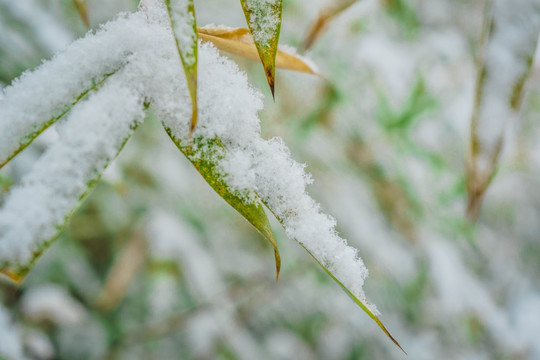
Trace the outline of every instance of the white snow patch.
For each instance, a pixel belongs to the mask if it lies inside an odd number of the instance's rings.
[[[69,295],[65,289],[56,285],[50,284],[32,288],[26,292],[21,302],[22,310],[26,317],[37,321],[47,320],[59,325],[66,325],[79,323],[85,319],[87,315],[85,309]]]

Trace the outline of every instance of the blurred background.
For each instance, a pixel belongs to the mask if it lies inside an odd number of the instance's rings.
[[[477,59],[481,42],[484,2],[476,0],[360,0],[333,18],[308,52],[325,78],[278,70],[274,104],[260,64],[233,57],[266,97],[265,109],[260,113],[264,137],[282,136],[296,160],[305,164],[315,180],[309,191],[326,212],[337,218],[339,232],[359,251],[371,273],[365,287],[368,298],[378,306],[384,323],[413,359],[540,359],[540,154],[538,116],[540,112],[540,62],[535,62],[520,120],[509,126],[499,172],[488,192],[476,226],[465,220],[466,190],[464,165],[474,94]],[[398,359],[407,358],[318,266],[300,246],[286,238],[277,221],[272,224],[284,259],[279,283],[275,283],[272,251],[259,234],[211,189],[169,139],[151,113],[67,226],[20,287],[0,279],[0,358],[17,359]],[[93,30],[123,11],[135,11],[136,0],[87,0],[88,20],[77,11],[77,0],[0,0],[0,87],[8,85],[23,72],[36,66],[87,32],[86,19]],[[330,0],[285,0],[280,43],[300,47],[319,12]],[[53,127],[0,172],[0,205],[12,185],[18,183],[47,145],[56,140]],[[246,26],[238,0],[196,0],[199,25]]]

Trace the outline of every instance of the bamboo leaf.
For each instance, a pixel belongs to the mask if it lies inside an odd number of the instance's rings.
[[[408,353],[404,350],[395,338],[389,332],[384,325],[376,315],[361,301],[340,281],[330,272],[328,268],[323,265],[309,250],[302,245],[302,246],[313,258],[325,271],[334,281],[340,285],[340,286],[355,303],[361,307],[372,320],[376,322],[376,323],[386,335],[390,338],[393,343],[397,346],[406,354]]]
[[[304,249],[317,263],[342,289],[369,317],[373,320],[390,339],[396,346],[398,346],[406,355],[407,353],[401,346],[398,341],[394,338],[386,328],[382,322],[369,308],[369,307],[350,291],[331,271],[314,256],[303,244],[299,242],[299,243]],[[270,207],[266,204],[269,209],[283,226],[283,221],[274,213]]]
[[[484,196],[497,171],[500,155],[503,148],[503,140],[507,124],[519,118],[523,100],[525,84],[531,73],[533,61],[540,33],[540,7],[536,1],[525,1],[518,4],[504,2],[486,6],[483,37],[484,47],[478,68],[474,106],[472,115],[467,164],[467,217],[474,222],[479,215]],[[508,33],[515,34],[512,38],[508,38]]]
[[[193,144],[183,144],[181,140],[174,136],[170,129],[164,125],[165,129],[172,140],[183,154],[187,157],[207,182],[216,192],[221,197],[257,229],[270,244],[273,248],[276,268],[276,281],[278,280],[281,266],[281,260],[279,250],[261,201],[258,197],[250,199],[240,196],[230,190],[218,167],[218,162],[223,157],[226,150],[218,139],[212,140],[203,145],[200,139],[195,140]],[[193,149],[201,146],[207,147],[204,151],[200,150],[196,151]]]
[[[213,43],[218,49],[256,61],[261,61],[256,47],[249,29],[245,28],[215,27],[199,27],[198,32],[199,38],[203,41]],[[279,46],[276,54],[275,67],[280,68],[307,73],[309,74],[320,75],[316,65],[309,59],[296,53],[293,48],[287,48]]]
[[[197,123],[198,110],[197,101],[197,84],[198,42],[195,12],[193,0],[166,0],[167,9],[172,28],[175,38],[179,56],[182,62],[192,103],[192,115],[190,131],[190,137]]]
[[[12,150],[5,160],[0,158],[0,169],[10,161],[30,144],[44,131],[57,121],[62,118],[78,103],[90,93],[100,88],[105,81],[114,73],[106,74],[103,78],[96,80],[92,86],[74,98],[73,102],[65,107],[60,113],[41,123],[33,128],[31,133],[28,134],[19,139],[18,146]]]
[[[22,281],[44,251],[53,243],[82,201],[98,181],[110,162],[121,150],[143,118],[145,113],[142,103],[142,95],[122,86],[122,78],[116,78],[111,82],[73,109],[69,120],[64,125],[61,138],[46,151],[20,185],[11,192],[0,210],[0,243],[4,244],[6,251],[0,252],[0,273],[18,283]],[[119,99],[115,102],[108,101],[110,98]],[[25,204],[24,210],[20,207],[21,203]],[[32,198],[31,202],[23,201]]]
[[[282,12],[282,0],[240,0],[248,26],[251,33],[266,74],[267,80],[274,97],[275,71],[275,64],[281,26]]]
[[[86,27],[90,27],[90,23],[89,19],[88,10],[86,2],[86,0],[73,0],[73,2],[80,17],[82,21]]]

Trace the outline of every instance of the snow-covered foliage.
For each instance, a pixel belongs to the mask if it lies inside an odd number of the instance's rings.
[[[115,24],[133,25],[129,32],[143,39],[125,46],[136,50],[109,73],[91,75],[87,87],[97,87],[80,100],[69,99],[48,111],[52,119],[68,109],[65,119],[52,126],[0,170],[0,203],[6,204],[51,148],[66,140],[62,133],[82,108],[130,67],[145,48],[161,51],[147,56],[176,65],[162,70],[154,63],[128,84],[141,84],[135,89],[150,106],[146,117],[52,246],[41,257],[20,287],[0,281],[0,358],[83,358],[155,359],[198,358],[267,359],[403,359],[402,355],[295,243],[285,241],[285,237],[312,234],[313,240],[332,230],[333,220],[323,215],[305,193],[306,184],[312,197],[338,220],[337,230],[360,252],[371,274],[365,290],[383,313],[382,319],[413,359],[539,359],[540,274],[538,233],[540,156],[538,119],[540,79],[538,55],[532,62],[517,120],[505,124],[504,151],[475,228],[464,220],[467,197],[465,164],[479,68],[490,45],[481,37],[485,4],[474,0],[392,1],[362,0],[330,20],[311,47],[311,53],[325,79],[279,70],[274,104],[259,64],[238,60],[238,66],[218,55],[210,45],[200,46],[200,121],[191,140],[200,157],[184,158],[162,129],[161,121],[180,137],[178,144],[188,143],[191,103],[170,29],[160,38],[163,44],[146,44],[148,29],[163,31],[168,27],[139,18],[145,25],[135,26],[136,13],[126,14],[54,57],[60,58],[92,38],[112,38]],[[280,282],[274,285],[273,260],[259,234],[212,191],[191,165],[208,154],[214,145],[201,136],[223,136],[216,168],[241,200],[270,202],[264,193],[279,181],[255,156],[271,160],[272,171],[284,178],[291,201],[274,209],[276,215],[286,214],[285,232],[272,222],[282,259]],[[298,45],[324,7],[345,1],[323,0],[289,0],[283,14],[282,41]],[[237,0],[208,0],[197,5],[197,22],[246,26]],[[119,284],[126,289],[111,311],[96,303],[116,273],[126,275]],[[510,35],[523,30],[522,23],[508,18],[498,40],[503,53],[521,43]],[[79,21],[76,14],[60,16],[56,9],[70,2],[45,0],[39,10],[56,19],[59,27]],[[520,73],[524,63],[495,55],[492,76]],[[103,18],[107,8],[118,7],[122,0],[88,0],[91,19]],[[494,2],[515,7],[503,15],[534,21],[533,11],[517,16],[525,1]],[[301,217],[318,221],[315,229],[302,228],[291,209],[312,209]],[[0,80],[5,86],[21,73],[15,67],[0,67]],[[23,51],[17,47],[5,58],[5,37],[0,37],[0,60],[9,63]],[[26,311],[29,302],[49,316],[40,317]],[[19,34],[17,26],[4,21],[0,26]],[[512,88],[492,88],[487,94],[506,93]],[[51,317],[60,307],[65,306],[64,318]],[[132,248],[133,241],[142,239],[146,245]],[[0,22],[12,15],[0,10]],[[237,68],[246,70],[252,87]],[[125,262],[125,254],[131,251],[133,262]],[[308,166],[290,162],[292,156]],[[247,138],[244,149],[238,139]],[[69,81],[64,77],[47,81]]]
[[[139,12],[124,16],[100,30],[96,35],[91,34],[33,72],[24,74],[22,78],[3,90],[4,97],[0,103],[1,159],[5,164],[56,120],[67,112],[67,118],[56,127],[60,136],[58,141],[48,149],[19,184],[10,192],[0,212],[0,261],[5,273],[15,279],[24,277],[36,259],[56,236],[72,212],[143,119],[145,102],[153,103],[155,112],[180,148],[189,147],[191,161],[208,161],[217,163],[217,175],[223,179],[229,190],[250,205],[258,195],[282,223],[289,237],[296,240],[356,298],[371,312],[377,314],[377,310],[367,302],[362,287],[368,272],[356,250],[337,234],[334,220],[320,212],[318,204],[307,195],[305,187],[311,180],[304,172],[303,167],[291,159],[288,150],[280,139],[263,140],[260,135],[260,123],[257,113],[262,108],[261,95],[248,85],[247,78],[233,62],[222,57],[209,45],[201,46],[199,65],[204,71],[199,78],[199,125],[193,134],[194,141],[188,129],[192,109],[186,96],[188,84],[179,59],[186,64],[187,55],[175,56],[175,50],[192,42],[183,40],[186,35],[176,24],[185,19],[188,28],[193,28],[193,14],[182,10],[170,18],[169,13],[178,8],[159,0],[143,1]],[[170,20],[180,41],[176,45]],[[82,99],[87,91],[88,99]]]

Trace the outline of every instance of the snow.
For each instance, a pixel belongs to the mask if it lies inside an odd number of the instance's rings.
[[[7,309],[4,308],[2,304],[0,304],[0,358],[4,356],[11,359],[19,359],[23,358],[23,347],[21,342],[20,333],[19,329],[12,323],[11,317]]]
[[[59,129],[60,140],[48,149],[21,183],[10,192],[0,213],[0,263],[10,262],[22,265],[31,260],[34,252],[39,252],[45,243],[54,237],[87,190],[89,183],[99,178],[110,159],[114,158],[132,132],[137,123],[142,120],[144,115],[141,95],[129,86],[125,86],[122,77],[124,73],[120,72],[109,80],[101,90],[74,108],[68,119]]]
[[[129,16],[122,16],[95,35],[90,34],[32,73],[28,73],[4,91],[5,97],[0,104],[0,132],[8,141],[0,143],[0,158],[8,158],[24,137],[38,128],[42,121],[62,111],[80,93],[92,85],[95,78],[117,70],[96,93],[73,108],[67,120],[59,126],[60,139],[44,154],[21,184],[12,190],[0,212],[0,263],[25,264],[56,234],[87,189],[89,182],[97,179],[143,117],[143,99],[150,100],[158,116],[177,139],[186,143],[191,116],[191,102],[164,4],[156,0],[144,1],[139,13]],[[367,303],[362,287],[368,272],[357,251],[337,234],[335,220],[321,212],[320,207],[306,192],[306,186],[313,180],[304,171],[305,166],[292,160],[285,144],[278,138],[267,140],[261,139],[258,112],[262,107],[262,95],[248,84],[247,78],[233,62],[221,56],[210,44],[200,46],[200,66],[203,70],[199,78],[199,122],[193,134],[195,157],[207,157],[214,141],[218,139],[224,147],[223,156],[219,163],[223,175],[232,190],[240,194],[257,194],[282,223],[289,238],[297,240],[324,266],[328,268],[348,289],[375,313],[375,307]],[[270,17],[263,30],[274,26],[276,19]],[[274,3],[266,1],[253,13],[259,14],[263,6]],[[248,1],[248,6],[255,6],[253,1]],[[210,154],[215,160],[216,152]]]
[[[74,42],[66,51],[59,53],[50,61],[45,63],[34,71],[25,73],[8,87],[2,90],[4,100],[0,100],[0,165],[15,154],[20,147],[31,141],[29,134],[38,133],[43,130],[43,124],[65,112],[81,93],[89,89],[106,75],[117,70],[128,61],[131,53],[145,42],[150,34],[145,32],[147,20],[142,14],[135,14],[128,18],[123,16],[114,22],[108,23],[96,34]]]
[[[25,336],[25,346],[28,350],[28,352],[38,359],[53,359],[55,354],[54,346],[45,333],[41,332],[37,330],[30,330]]]
[[[193,13],[189,12],[190,2],[189,0],[167,0],[167,5],[171,11],[169,11],[172,27],[174,31],[175,37],[178,42],[178,48],[182,55],[183,62],[189,67],[194,65],[196,60],[196,46],[192,46],[196,43],[197,35],[193,28],[196,26],[196,20]]]
[[[22,312],[28,318],[37,321],[47,320],[59,325],[68,325],[82,322],[87,316],[85,309],[68,294],[65,289],[57,285],[49,284],[44,284],[33,288],[26,292],[22,300]]]
[[[249,14],[246,18],[249,16],[248,22],[254,39],[256,43],[260,44],[264,47],[268,47],[270,46],[275,35],[278,34],[281,19],[280,15],[280,11],[275,8],[282,0],[244,0],[243,4]]]
[[[293,161],[284,143],[278,138],[263,140],[260,135],[260,124],[257,114],[261,107],[261,95],[248,85],[246,75],[240,72],[235,64],[219,55],[211,45],[201,44],[199,60],[200,67],[206,69],[199,76],[199,123],[194,133],[195,138],[211,139],[218,138],[227,149],[227,155],[219,162],[229,186],[240,194],[256,192],[270,209],[282,223],[289,238],[294,239],[301,243],[347,287],[363,302],[367,303],[362,287],[368,272],[355,249],[351,248],[335,231],[335,220],[321,212],[318,204],[306,193],[306,186],[312,180],[304,171],[304,166]],[[183,111],[179,109],[180,105],[173,99],[186,98],[185,88],[172,88],[162,94],[154,104],[156,113],[175,136],[186,141],[186,133],[188,115],[185,110],[190,108],[184,102]],[[199,146],[198,155],[203,157],[206,150],[204,146]]]

